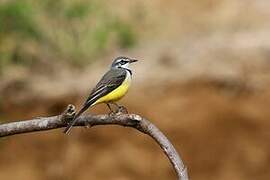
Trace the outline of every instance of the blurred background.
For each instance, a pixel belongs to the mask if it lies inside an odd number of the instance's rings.
[[[133,65],[134,73],[133,84],[128,94],[121,102],[132,112],[148,118],[162,130],[176,147],[188,168],[190,178],[196,180],[225,180],[270,179],[270,153],[270,90],[270,0],[167,0],[146,1],[142,0],[127,1],[123,0],[44,0],[40,1],[30,0],[0,0],[0,121],[4,122],[28,119],[34,117],[58,115],[71,103],[79,107],[104,72],[108,69],[113,58],[121,54],[141,60]],[[123,180],[176,179],[174,172],[160,148],[148,137],[132,129],[113,126],[87,128],[74,128],[70,136],[65,136],[60,129],[13,136],[0,139],[0,179],[19,180],[69,180],[74,179],[79,180],[94,179]],[[92,114],[101,114],[109,112],[105,105],[99,105],[86,112]]]

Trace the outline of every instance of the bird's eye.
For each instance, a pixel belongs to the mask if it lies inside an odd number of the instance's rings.
[[[122,65],[126,64],[126,61],[125,60],[121,60],[120,63]]]

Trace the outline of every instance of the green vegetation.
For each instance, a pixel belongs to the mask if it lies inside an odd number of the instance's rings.
[[[97,57],[114,48],[130,48],[135,45],[136,34],[134,31],[134,25],[111,13],[104,5],[104,1],[90,1],[82,0],[78,1],[50,0],[37,1],[31,0],[13,0],[0,3],[0,74],[2,69],[13,64],[29,67],[42,61],[66,61],[66,63],[80,67],[93,61]]]
[[[135,35],[133,30],[130,24],[123,23],[120,21],[119,21],[114,24],[114,29],[116,33],[118,41],[119,44],[121,48],[126,48],[134,46],[135,42]]]
[[[37,29],[37,24],[34,22],[33,17],[33,12],[32,7],[28,4],[24,2],[19,1],[17,2],[12,1],[9,3],[4,4],[6,5],[0,6],[0,23],[1,21],[0,28],[0,33],[3,35],[17,35],[21,36],[37,38],[40,36],[40,32]]]

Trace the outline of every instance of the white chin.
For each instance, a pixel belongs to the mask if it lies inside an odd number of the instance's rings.
[[[129,63],[126,64],[121,66],[122,67],[128,69],[129,69]]]

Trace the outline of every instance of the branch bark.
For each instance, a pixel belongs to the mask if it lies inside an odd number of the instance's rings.
[[[100,125],[117,125],[131,127],[136,129],[143,133],[147,134],[155,140],[160,146],[172,165],[176,173],[179,180],[188,180],[187,170],[183,162],[178,154],[176,150],[167,138],[156,126],[146,119],[138,115],[132,114],[121,114],[121,113],[113,116],[105,115],[87,116],[83,116],[79,117],[77,122],[74,126],[85,126],[90,127]],[[61,128],[66,126],[68,121],[73,117],[75,112],[75,108],[73,105],[69,105],[65,112],[59,116],[45,117],[22,121],[0,124],[0,137],[10,136],[15,134],[28,133],[38,131],[43,131],[52,129]]]

